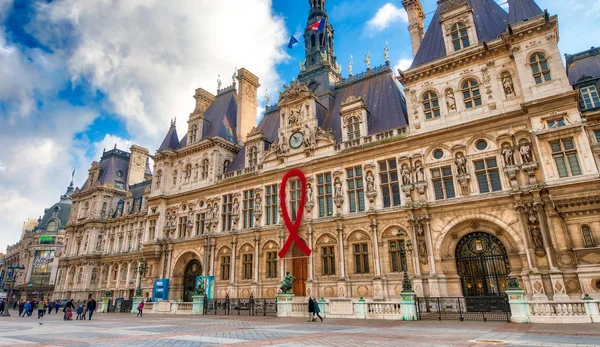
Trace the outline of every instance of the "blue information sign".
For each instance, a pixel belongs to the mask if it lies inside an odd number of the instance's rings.
[[[153,295],[152,299],[154,300],[152,301],[168,300],[169,292],[169,279],[156,279],[154,282]]]

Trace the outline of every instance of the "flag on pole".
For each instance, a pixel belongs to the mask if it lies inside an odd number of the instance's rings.
[[[321,19],[308,27],[309,30],[312,31],[318,30],[319,31],[323,31],[325,26],[325,20],[323,19]]]
[[[299,43],[299,41],[293,36],[291,36],[291,37],[288,44],[288,48],[291,49],[292,49],[293,45],[297,43]]]

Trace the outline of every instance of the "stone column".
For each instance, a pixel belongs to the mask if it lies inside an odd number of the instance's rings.
[[[254,238],[254,249],[255,247],[254,258],[255,260],[253,265],[254,267],[254,283],[257,284],[259,283],[259,277],[260,279],[259,272],[259,266],[260,262],[259,257],[260,238],[257,233]],[[257,295],[257,292],[253,294]]]
[[[209,252],[210,250],[209,257],[209,261],[210,267],[209,272],[209,276],[215,276],[216,252],[216,247],[217,247],[216,243],[216,239],[212,238],[214,239],[209,243]]]
[[[413,261],[414,265],[414,272],[415,276],[421,276],[420,262],[419,257],[418,246],[418,242],[416,232],[416,223],[418,223],[418,221],[413,217],[414,218],[409,220],[409,221],[411,225],[410,232],[410,237],[409,237],[413,244],[413,248],[414,250],[412,254]]]
[[[376,215],[371,215],[370,218],[370,224],[372,236],[372,241],[374,252],[375,274],[376,278],[380,278],[381,276],[381,272],[380,259],[378,239],[377,230],[377,222]]]
[[[525,206],[518,202],[515,205],[515,209],[518,213],[518,216],[521,227],[521,236],[523,240],[525,250],[528,263],[529,269],[533,271],[538,271],[533,248],[531,248],[531,243],[528,226],[525,214]]]
[[[232,251],[231,253],[230,272],[230,285],[234,285],[236,283],[235,279],[236,269],[237,259],[236,261],[237,255],[237,240],[234,236],[234,238],[231,243],[231,247]]]
[[[338,238],[339,258],[340,258],[339,262],[340,272],[340,278],[341,280],[345,280],[346,276],[345,269],[345,263],[344,238],[343,227],[339,224],[337,228]]]
[[[547,221],[544,210],[542,202],[536,201],[534,203],[534,207],[537,213],[538,218],[544,246],[548,260],[549,265],[552,270],[558,270],[555,264],[554,258],[554,254],[552,244],[548,230]]]
[[[312,281],[314,278],[314,259],[315,251],[313,243],[313,226],[312,221],[309,221],[307,227],[308,225],[308,244],[311,250],[312,250],[310,255],[308,258],[308,281]]]

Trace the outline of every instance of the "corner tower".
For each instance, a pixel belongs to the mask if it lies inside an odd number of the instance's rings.
[[[325,5],[326,0],[309,0],[310,8],[308,19],[304,34],[304,39],[306,47],[306,58],[301,69],[298,79],[307,85],[319,97],[330,91],[341,77],[334,49],[334,30],[329,20]],[[320,30],[318,23],[323,20]]]

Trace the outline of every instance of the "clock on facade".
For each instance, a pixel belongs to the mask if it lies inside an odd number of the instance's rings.
[[[289,140],[289,143],[291,148],[296,149],[300,147],[302,145],[303,141],[303,134],[300,132],[296,132],[292,134]]]

